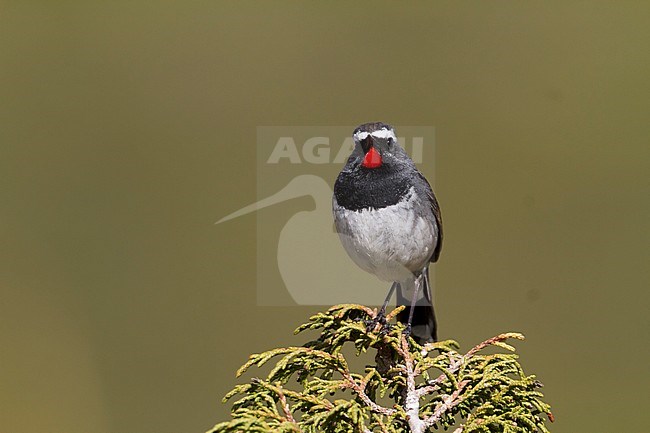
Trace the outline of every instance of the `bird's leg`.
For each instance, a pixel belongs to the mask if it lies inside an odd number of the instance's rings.
[[[378,313],[378,317],[381,317],[385,319],[385,313],[387,305],[390,301],[392,297],[395,290],[399,283],[395,282],[393,282],[383,304]]]
[[[390,301],[392,297],[395,290],[399,283],[393,282],[389,291],[382,306],[374,319],[367,321],[367,331],[369,332],[375,329],[376,325],[379,324],[382,326],[382,331],[384,331],[388,326],[386,319],[385,313],[387,305]]]
[[[411,303],[408,320],[404,332],[407,336],[411,334],[412,322],[415,309],[415,305],[417,301],[423,276],[421,273],[415,280],[415,286]]]

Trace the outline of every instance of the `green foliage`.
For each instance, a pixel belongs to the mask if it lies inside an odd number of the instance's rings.
[[[483,349],[492,345],[512,353],[515,349],[504,341],[511,339],[523,340],[523,335],[514,333],[502,334],[485,341],[463,355],[458,352],[458,344],[451,340],[421,346],[404,334],[404,326],[393,319],[403,307],[399,307],[387,315],[385,325],[375,310],[359,305],[339,305],[312,317],[309,322],[299,327],[295,333],[311,330],[320,331],[320,337],[300,347],[281,348],[251,356],[237,373],[238,377],[254,366],[260,367],[274,360],[276,364],[265,379],[254,378],[247,384],[239,385],[225,396],[224,402],[237,396],[232,408],[232,421],[217,424],[209,433],[267,432],[397,433],[455,429],[453,433],[524,432],[548,432],[543,418],[553,419],[548,405],[541,400],[540,382],[524,373],[514,353],[483,354]],[[366,366],[363,374],[352,372],[342,351],[346,345],[355,347],[357,356],[367,353],[374,354],[374,364]],[[391,406],[382,405],[381,401],[392,401]]]

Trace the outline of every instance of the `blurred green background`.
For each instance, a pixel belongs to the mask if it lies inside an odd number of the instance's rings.
[[[183,2],[1,1],[0,14],[0,430],[4,432],[129,433],[202,432],[227,416],[220,397],[235,384],[234,371],[252,352],[303,341],[290,332],[317,307],[255,307],[255,214],[216,227],[212,222],[255,200],[255,137],[257,125],[345,125],[377,120],[406,125],[436,126],[436,188],[445,221],[445,247],[436,271],[438,310],[442,337],[458,339],[465,348],[500,331],[522,331],[529,341],[518,345],[527,371],[538,374],[556,416],[553,432],[646,431],[648,399],[649,260],[650,64],[650,5],[646,2],[446,2],[407,4],[400,2]],[[302,198],[256,216],[289,215],[310,205]]]

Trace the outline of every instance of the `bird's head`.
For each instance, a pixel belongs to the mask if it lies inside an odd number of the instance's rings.
[[[361,124],[354,131],[353,136],[356,147],[361,150],[364,156],[362,162],[363,167],[371,169],[381,167],[384,162],[384,158],[392,153],[394,148],[398,146],[396,136],[393,127],[387,124],[379,122]]]

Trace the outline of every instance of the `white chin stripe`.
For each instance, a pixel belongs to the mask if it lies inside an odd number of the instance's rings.
[[[392,138],[396,141],[396,137],[393,131],[386,129],[380,129],[371,133],[365,132],[367,131],[358,132],[354,137],[357,141],[361,141],[370,135],[374,138],[384,138],[382,139]]]

